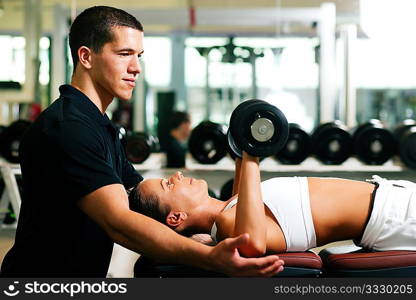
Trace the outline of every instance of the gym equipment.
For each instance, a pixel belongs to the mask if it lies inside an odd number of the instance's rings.
[[[288,139],[286,143],[282,149],[275,155],[275,158],[283,164],[291,164],[293,165],[302,163],[311,153],[311,138],[309,134],[301,128],[298,124],[290,123],[289,126],[289,134]]]
[[[225,201],[229,200],[230,199],[232,195],[232,191],[233,187],[234,179],[229,179],[231,180],[226,181],[222,187],[221,186],[220,195],[220,200]]]
[[[19,163],[20,161],[18,152],[21,140],[23,136],[26,131],[30,126],[32,122],[25,120],[18,120],[12,123],[11,123],[9,127],[5,128],[2,132],[0,136],[0,153],[5,159],[11,163]]]
[[[216,194],[212,189],[208,188],[208,194],[209,196],[217,199],[217,195]]]
[[[396,142],[392,133],[387,129],[385,127],[381,121],[376,119],[372,119],[367,122],[357,127],[353,135],[354,151],[358,158],[365,163],[371,165],[382,165],[392,157],[396,151]]]
[[[200,278],[207,277],[228,277],[225,275],[217,272],[209,271],[186,265],[170,264],[159,264],[152,260],[142,255],[136,262],[134,268],[134,276],[139,278],[146,277],[169,278],[173,278],[196,277]],[[319,256],[312,252],[293,252],[289,253],[278,253],[279,256],[285,263],[283,271],[275,275],[274,277],[318,277],[322,272],[322,262]]]
[[[16,215],[14,211],[13,206],[11,202],[10,201],[7,207],[7,211],[4,216],[3,223],[7,225],[16,222]],[[19,193],[22,197],[24,191],[23,190],[23,185],[22,176],[16,174],[15,177]],[[3,180],[0,180],[0,195],[3,195],[4,192],[6,192],[5,189],[6,188]]]
[[[191,154],[199,163],[204,164],[215,164],[225,156],[227,152],[226,139],[226,127],[222,125],[209,121],[203,121],[193,129],[188,143],[189,150]]]
[[[376,251],[347,245],[343,246],[327,248],[323,250],[319,253],[324,265],[325,271],[328,275],[332,277],[336,276],[341,277],[416,277],[416,251]]]
[[[319,160],[325,164],[332,165],[336,165],[341,164],[352,154],[353,146],[352,138],[345,125],[338,121],[322,124],[316,128],[312,135],[312,142],[313,152]]]
[[[394,132],[398,146],[398,153],[403,163],[407,166],[413,169],[416,169],[416,121],[414,120],[408,119],[399,124],[395,129]]]
[[[133,163],[137,164],[142,163],[149,157],[151,152],[156,146],[157,141],[154,137],[143,132],[128,132],[124,137],[125,141],[123,141],[127,158]]]
[[[228,142],[231,149],[236,156],[242,157],[242,150],[246,151],[250,155],[258,157],[265,157],[276,154],[285,144],[287,140],[289,132],[287,119],[281,111],[276,107],[264,101],[255,99],[251,99],[241,103],[233,110],[230,120],[230,129],[227,134]]]

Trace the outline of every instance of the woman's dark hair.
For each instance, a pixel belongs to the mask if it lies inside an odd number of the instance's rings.
[[[159,205],[159,200],[157,196],[153,194],[145,195],[140,189],[140,185],[139,185],[131,191],[129,195],[129,205],[130,209],[134,211],[142,214],[152,218],[166,225],[166,219],[170,211],[170,207]]]
[[[105,44],[112,41],[114,37],[112,31],[112,27],[117,26],[123,26],[133,28],[143,32],[143,26],[135,17],[120,9],[106,6],[94,6],[85,10],[76,17],[70,29],[69,38],[69,42],[74,68],[75,71],[78,61],[78,50],[82,45],[92,49],[95,53],[99,53],[104,45]]]

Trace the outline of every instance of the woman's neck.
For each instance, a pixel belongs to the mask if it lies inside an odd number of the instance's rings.
[[[195,227],[196,230],[200,233],[210,233],[213,225],[219,215],[233,198],[226,201],[222,201],[215,198],[209,197],[208,201],[207,201],[206,205],[201,206],[198,213],[198,221]]]

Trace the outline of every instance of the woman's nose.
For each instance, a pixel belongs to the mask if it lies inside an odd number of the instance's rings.
[[[175,177],[179,180],[182,180],[183,177],[182,172],[178,171],[175,173]]]

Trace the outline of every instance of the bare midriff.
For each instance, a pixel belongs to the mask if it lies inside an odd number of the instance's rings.
[[[320,246],[335,241],[354,239],[358,239],[362,234],[371,210],[371,196],[375,188],[374,184],[358,181],[334,178],[321,178],[309,177],[308,182],[311,210],[317,241],[317,245]]]

